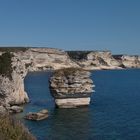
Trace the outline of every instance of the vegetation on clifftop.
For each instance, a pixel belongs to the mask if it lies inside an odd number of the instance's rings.
[[[10,78],[11,80],[12,77],[11,76],[12,70],[13,72],[12,67],[12,60],[11,60],[13,56],[10,52],[5,52],[7,53],[3,53],[0,57],[0,75],[6,76]]]
[[[81,68],[75,68],[71,67],[69,68],[65,68],[57,70],[54,71],[54,76],[58,77],[61,76],[66,76],[66,77],[75,73],[79,71],[81,72],[82,71],[87,71]]]
[[[5,116],[0,116],[0,139],[3,140],[36,140],[23,125],[19,122],[17,122],[13,119],[8,116],[3,115]]]
[[[0,47],[0,52],[16,52],[21,51],[25,52],[28,48],[24,47]]]
[[[87,59],[87,54],[88,54],[92,51],[67,51],[68,54],[70,58],[76,60],[80,60]]]

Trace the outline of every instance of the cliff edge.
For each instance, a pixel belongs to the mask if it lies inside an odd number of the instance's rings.
[[[49,70],[53,70],[63,68],[74,67],[78,67],[78,65],[71,60],[67,54],[67,53],[61,50],[56,49],[44,48],[6,48],[0,48],[0,98],[0,106],[4,107],[5,109],[1,108],[5,111],[6,110],[10,110],[10,108],[14,105],[19,105],[25,103],[29,101],[28,95],[24,89],[24,79],[28,71],[36,71]]]
[[[68,54],[73,61],[74,61],[81,67],[88,70],[103,69],[115,69],[132,68],[140,68],[140,56],[130,55],[111,55],[113,54],[109,51],[67,51]]]

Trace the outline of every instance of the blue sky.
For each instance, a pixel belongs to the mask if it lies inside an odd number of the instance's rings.
[[[0,46],[24,46],[43,47],[47,47],[58,48],[66,50],[111,50],[115,54],[119,53],[136,54],[140,54],[140,0],[0,0]]]

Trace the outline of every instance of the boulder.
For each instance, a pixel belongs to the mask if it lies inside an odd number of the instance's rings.
[[[29,112],[25,117],[25,119],[36,121],[42,120],[48,118],[49,114],[48,116],[48,110],[46,109],[44,109],[38,112]]]
[[[23,112],[23,107],[17,106],[12,106],[9,108],[9,112],[12,113],[18,113]]]
[[[3,105],[8,103],[10,106],[17,105],[21,105],[25,103],[29,102],[28,94],[26,92],[24,86],[24,79],[28,72],[29,71],[44,71],[52,69],[58,69],[64,67],[68,67],[72,66],[75,67],[79,67],[76,63],[71,60],[67,54],[67,53],[62,50],[57,49],[45,48],[24,48],[18,47],[20,48],[15,48],[9,47],[11,48],[7,48],[3,47],[5,48],[0,48],[0,59],[3,61],[0,61],[0,66],[1,70],[0,73],[0,106],[1,104]]]

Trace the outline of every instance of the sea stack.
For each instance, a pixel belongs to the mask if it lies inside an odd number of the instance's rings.
[[[56,106],[60,108],[73,108],[81,106],[85,106],[90,104],[90,99],[91,95],[93,92],[93,86],[94,88],[93,82],[90,78],[90,72],[82,69],[80,68],[64,68],[66,69],[55,70],[51,78],[50,79],[50,90],[53,97],[54,97]]]

